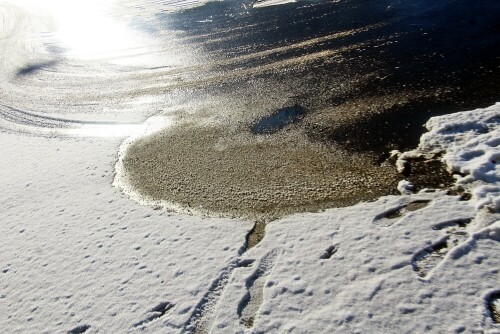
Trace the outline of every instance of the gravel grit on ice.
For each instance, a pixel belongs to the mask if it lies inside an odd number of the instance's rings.
[[[430,119],[430,132],[423,137],[419,149],[446,149],[445,160],[451,168],[467,175],[456,180],[475,194],[469,202],[441,191],[384,197],[374,202],[320,212],[291,215],[269,224],[264,239],[245,253],[245,237],[254,224],[248,221],[203,218],[167,212],[139,205],[111,185],[119,139],[86,138],[62,139],[0,134],[3,158],[0,162],[1,195],[0,230],[4,240],[2,244],[0,284],[1,290],[0,323],[5,333],[117,333],[137,330],[150,333],[247,333],[419,333],[424,332],[445,333],[499,333],[500,327],[491,318],[488,307],[489,297],[499,290],[500,246],[500,224],[493,189],[498,189],[498,170],[487,164],[497,155],[499,106]]]

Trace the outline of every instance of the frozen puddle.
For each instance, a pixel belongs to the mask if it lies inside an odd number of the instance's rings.
[[[369,157],[361,154],[355,154],[315,142],[293,130],[271,133],[277,129],[298,120],[302,109],[284,109],[275,116],[258,123],[257,130],[268,133],[264,136],[256,136],[240,131],[230,131],[221,125],[178,124],[156,134],[133,141],[123,152],[119,177],[129,194],[147,204],[158,205],[180,211],[216,216],[245,217],[256,219],[271,220],[293,212],[311,211],[334,206],[344,206],[375,198],[393,192],[400,176],[392,165],[369,165]]]
[[[276,6],[285,4],[289,3],[293,3],[297,1],[294,0],[257,0],[259,1],[255,1],[252,6],[254,8],[266,7],[271,6]]]
[[[389,163],[370,164],[378,154],[367,155],[366,149],[397,149],[400,141],[382,141],[347,151],[345,141],[373,139],[390,128],[394,139],[412,131],[395,127],[406,110],[426,110],[429,99],[457,100],[454,105],[481,105],[474,94],[489,95],[498,75],[487,74],[497,68],[491,45],[497,41],[483,31],[496,18],[493,3],[465,6],[391,3],[391,8],[377,2],[296,3],[276,8],[247,9],[239,3],[213,2],[201,8],[162,15],[177,1],[119,1],[119,6],[93,20],[97,10],[80,11],[52,0],[6,1],[10,3],[53,3],[55,8],[68,8],[67,30],[77,35],[53,46],[69,48],[57,57],[44,46],[51,40],[35,37],[39,31],[52,31],[49,19],[0,6],[3,28],[0,38],[3,80],[0,101],[2,205],[0,212],[2,248],[1,326],[6,333],[123,333],[129,331],[156,333],[370,333],[374,332],[443,333],[498,332],[499,207],[498,150],[499,106],[431,120],[426,143],[439,151],[471,197],[468,202],[440,191],[400,196],[385,196],[373,202],[348,205],[394,193],[400,176]],[[137,191],[141,198],[169,202],[190,213],[225,213],[236,216],[266,215],[270,219],[286,216],[272,224],[262,218],[252,231],[250,221],[188,216],[138,205],[110,186],[119,139],[100,137],[130,135],[121,148],[116,176],[125,191]],[[145,48],[119,51],[135,44],[113,28],[132,25],[145,30]],[[477,9],[476,30],[463,23],[458,7]],[[164,130],[164,117],[134,126],[152,115],[172,116],[177,122]],[[87,37],[72,29],[73,23],[83,22]],[[97,53],[94,48],[110,37],[114,40]],[[455,56],[445,51],[450,44],[462,51]],[[143,97],[158,97],[158,103],[142,103]],[[160,63],[145,61],[154,55],[165,60]],[[96,36],[97,27],[109,24],[102,35]],[[346,140],[330,137],[342,129]],[[372,122],[384,131],[366,131]],[[443,27],[451,27],[458,34],[448,35]],[[431,200],[425,208],[415,200]],[[72,46],[80,38],[95,37]],[[482,84],[466,84],[469,77]]]

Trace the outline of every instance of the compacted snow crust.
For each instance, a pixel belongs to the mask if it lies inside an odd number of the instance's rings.
[[[500,290],[500,237],[498,156],[500,105],[434,118],[427,123],[428,131],[413,154],[442,154],[450,170],[457,173],[457,183],[473,196],[447,194],[444,190],[413,193],[409,182],[400,183],[401,196],[385,196],[376,201],[322,212],[297,214],[268,223],[263,241],[247,251],[246,237],[254,225],[253,221],[192,216],[141,205],[113,185],[120,147],[142,133],[152,131],[152,120],[141,123],[154,113],[155,106],[146,101],[140,102],[141,110],[126,100],[120,101],[120,113],[107,109],[84,112],[89,106],[74,106],[63,116],[66,98],[59,91],[70,84],[73,77],[104,94],[114,86],[97,76],[80,74],[78,66],[59,64],[67,73],[46,71],[34,80],[14,78],[11,73],[28,49],[35,53],[36,45],[17,43],[17,39],[44,22],[28,23],[22,10],[12,10],[0,1],[3,22],[0,43],[2,83],[0,93],[0,236],[0,332],[7,333],[227,333],[500,333],[500,325],[493,322],[489,309],[492,295]],[[46,93],[62,107],[47,117],[36,102]],[[24,99],[28,93],[35,97],[32,102]]]

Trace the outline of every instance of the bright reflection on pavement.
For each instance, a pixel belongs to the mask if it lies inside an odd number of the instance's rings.
[[[109,14],[115,1],[109,0],[68,1],[60,0],[22,0],[13,2],[30,10],[44,10],[54,19],[55,26],[54,37],[60,42],[61,46],[68,50],[67,55],[84,59],[91,60],[106,58],[134,56],[139,52],[138,48],[142,46],[143,37]]]
[[[143,123],[124,123],[104,124],[106,123],[98,124],[85,124],[81,127],[69,129],[65,129],[63,133],[73,136],[86,137],[129,137],[133,138],[139,136],[143,136],[157,132],[165,129],[173,124],[173,122],[171,118],[164,116],[154,116],[151,117]]]
[[[113,125],[99,124],[95,125],[91,124],[86,124],[79,128],[71,129],[66,130],[65,133],[72,136],[87,137],[126,137],[137,134],[142,128],[142,124],[111,124]]]

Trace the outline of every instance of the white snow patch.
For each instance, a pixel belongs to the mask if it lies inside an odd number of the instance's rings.
[[[500,211],[500,102],[487,108],[468,111],[431,118],[426,125],[429,132],[423,135],[416,150],[402,154],[398,161],[398,167],[404,163],[405,158],[420,154],[424,155],[428,154],[445,153],[442,158],[451,172],[457,172],[457,184],[461,185],[471,191],[475,202],[478,209],[485,206],[494,211]]]
[[[409,195],[413,192],[414,188],[414,186],[409,181],[405,180],[401,180],[398,184],[397,188],[400,193],[404,195]]]

